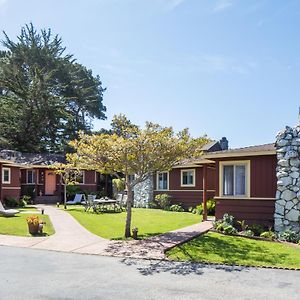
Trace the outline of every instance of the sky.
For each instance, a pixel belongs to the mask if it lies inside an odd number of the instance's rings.
[[[20,28],[31,21],[37,29],[51,28],[52,32],[61,36],[68,53],[74,54],[77,61],[92,70],[94,75],[100,75],[103,85],[107,89],[104,95],[104,103],[107,108],[107,121],[94,121],[94,129],[109,128],[113,115],[123,113],[134,123],[142,126],[147,120],[166,126],[172,126],[177,131],[187,127],[194,137],[206,134],[212,139],[217,140],[226,135],[231,148],[268,143],[274,141],[277,132],[283,129],[286,125],[293,126],[298,124],[298,111],[300,103],[300,1],[296,0],[141,0],[25,0],[0,0],[0,30],[6,32],[13,41],[20,32]],[[1,31],[0,38],[4,39]]]

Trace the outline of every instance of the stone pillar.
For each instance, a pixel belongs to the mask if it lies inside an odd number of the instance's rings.
[[[274,223],[275,231],[280,232],[286,230],[292,230],[300,234],[300,168],[300,125],[293,128],[287,127],[282,131],[278,133],[276,139],[277,161],[277,188],[275,208]]]
[[[153,200],[153,192],[154,188],[153,181],[153,177],[154,176],[150,175],[149,176],[146,180],[141,183],[137,184],[134,188],[134,206],[137,207],[144,207],[142,208],[148,207],[148,203]]]

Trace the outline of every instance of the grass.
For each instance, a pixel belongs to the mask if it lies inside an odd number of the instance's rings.
[[[243,237],[227,236],[217,233],[210,232],[172,249],[167,252],[168,257],[174,260],[198,262],[224,263],[231,264],[237,264],[253,266],[288,267],[286,268],[300,268],[300,249],[287,245],[279,243],[242,238]]]
[[[19,214],[14,217],[1,217],[0,215],[0,234],[9,235],[21,236],[25,236],[26,237],[31,236],[28,231],[28,228],[26,218],[30,215],[34,215],[32,214]],[[54,229],[48,215],[38,215],[40,219],[42,219],[45,223],[43,229],[44,235],[51,235],[55,233]],[[24,209],[19,209],[20,211],[29,210],[35,210],[32,208],[28,208],[28,207]]]
[[[195,224],[201,221],[201,216],[183,212],[173,212],[154,209],[132,208],[132,228],[137,226],[139,238],[144,238],[163,233]],[[69,206],[67,210],[78,222],[88,230],[93,233],[104,238],[111,239],[123,239],[124,233],[126,213],[125,212],[117,213],[103,213],[97,214],[93,212],[85,212],[82,206],[77,206],[71,207]]]

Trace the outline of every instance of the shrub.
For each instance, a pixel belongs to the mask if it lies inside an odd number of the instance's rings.
[[[184,210],[182,206],[178,204],[173,204],[175,205],[171,205],[169,208],[170,211],[179,212],[183,212]]]
[[[202,215],[203,211],[203,206],[204,205],[200,204],[196,206],[195,209],[195,214]]]
[[[208,200],[207,201],[207,214],[210,215],[215,215],[215,208],[216,204],[215,200],[211,199],[210,199]]]
[[[188,212],[192,213],[196,213],[194,212],[195,210],[195,208],[193,207],[189,207],[188,210]]]
[[[26,206],[28,204],[30,204],[31,200],[31,196],[27,195],[25,195],[19,200],[25,202]]]
[[[245,223],[245,220],[240,220],[242,221],[238,221],[236,222],[240,225],[241,229],[243,232],[247,230],[249,226]]]
[[[265,231],[265,230],[263,226],[259,224],[254,224],[250,226],[249,225],[249,229],[253,231],[255,236],[261,236],[259,235]]]
[[[233,225],[234,221],[234,217],[233,216],[228,214],[224,214],[222,219],[218,220],[213,223],[214,228],[219,231],[223,232],[227,234],[230,234],[237,233],[237,231],[235,227]]]
[[[250,237],[254,236],[254,232],[253,231],[248,229],[248,230],[243,231],[242,234],[246,236]]]
[[[4,201],[6,206],[8,207],[15,208],[15,207],[19,207],[19,201],[14,197],[6,197]]]
[[[82,189],[77,185],[67,185],[67,199],[69,200],[73,200],[76,194],[82,194],[84,193]]]
[[[276,237],[275,233],[270,230],[269,231],[265,231],[260,234],[260,237],[272,240],[274,240]]]
[[[158,207],[162,209],[167,210],[169,209],[171,204],[170,197],[168,194],[159,194],[155,196],[155,202],[157,203]]]
[[[114,190],[118,193],[124,191],[125,189],[125,180],[123,177],[122,179],[118,178],[114,178],[112,181],[113,186]]]
[[[279,240],[293,243],[298,243],[300,239],[298,234],[295,232],[291,230],[286,230],[282,232],[281,231],[278,235],[278,238]]]

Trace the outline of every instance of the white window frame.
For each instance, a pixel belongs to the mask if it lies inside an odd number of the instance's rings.
[[[250,172],[251,169],[250,160],[241,160],[237,161],[223,161],[219,162],[219,197],[228,198],[250,198],[251,191]],[[236,166],[245,166],[245,195],[236,195],[238,194],[230,195],[224,195],[223,185],[224,179],[224,166],[232,166],[234,167],[233,184],[233,191],[235,194],[235,170]]]
[[[196,185],[196,170],[194,169],[182,169],[181,172],[181,187],[195,187]],[[193,184],[184,184],[183,181],[183,173],[185,172],[193,172]]]
[[[11,184],[11,168],[5,167],[3,167],[2,170],[2,183],[5,184]],[[9,180],[7,181],[4,180],[4,175],[5,171],[8,171],[9,176]]]
[[[36,171],[34,170],[26,170],[26,183],[29,184],[35,184],[37,180]],[[28,174],[29,172],[33,172],[33,182],[29,182],[28,179]]]
[[[165,191],[169,190],[169,172],[167,171],[163,171],[161,172],[157,172],[156,175],[156,190],[161,191]],[[167,189],[159,189],[159,174],[164,174],[166,173],[167,175]]]

